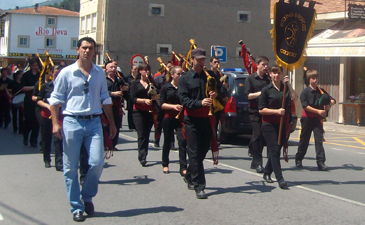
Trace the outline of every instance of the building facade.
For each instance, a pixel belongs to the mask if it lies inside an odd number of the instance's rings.
[[[117,60],[124,73],[128,73],[131,65],[131,59],[133,55],[138,54],[148,57],[154,73],[160,68],[156,58],[160,56],[164,62],[172,58],[172,51],[186,55],[190,47],[189,39],[194,39],[197,46],[207,50],[207,55],[211,55],[211,46],[222,46],[226,48],[226,63],[222,63],[221,67],[243,67],[242,59],[239,55],[241,48],[237,41],[242,40],[255,56],[265,55],[274,60],[270,31],[273,27],[270,23],[270,2],[265,0],[258,0],[254,1],[244,0],[219,1],[213,0],[194,1],[190,0],[161,0],[157,1],[145,0],[95,0],[91,1],[81,0],[80,13],[80,36],[95,36],[99,47],[100,58],[96,59],[98,63],[102,63],[106,53]],[[88,24],[90,24],[90,33],[82,34],[83,30],[87,31]],[[92,29],[94,25],[97,30],[94,35]],[[98,36],[99,29],[104,35]],[[93,25],[93,17],[97,23]]]
[[[11,64],[24,64],[24,60],[27,55],[34,55],[38,52],[42,57],[47,50],[55,62],[59,61],[74,62],[77,56],[76,50],[79,31],[79,13],[61,9],[46,6],[42,7],[35,6],[34,8],[19,9],[7,11],[0,15],[2,27],[2,31],[0,39],[0,53],[2,57],[2,67]]]

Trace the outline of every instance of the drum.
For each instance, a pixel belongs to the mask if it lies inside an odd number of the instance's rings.
[[[13,106],[18,108],[22,106],[24,103],[25,94],[23,93],[16,95],[12,100],[12,104]]]

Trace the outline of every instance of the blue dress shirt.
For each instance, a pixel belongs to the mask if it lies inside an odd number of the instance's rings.
[[[111,104],[111,99],[108,92],[105,73],[102,68],[93,64],[88,79],[81,71],[76,61],[75,63],[61,70],[55,81],[54,89],[48,102],[52,105],[62,104],[62,109],[63,115],[88,115],[101,114],[102,112],[101,105],[106,105]],[[87,80],[88,86],[84,85]],[[88,87],[88,92],[84,90]]]

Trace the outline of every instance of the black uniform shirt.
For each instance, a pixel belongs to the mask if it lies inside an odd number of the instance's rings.
[[[198,75],[195,71],[191,69],[181,76],[179,80],[178,89],[178,96],[179,94],[181,104],[185,107],[192,109],[202,108],[202,101],[206,96],[205,91],[206,87],[207,77],[203,69]],[[226,97],[227,93],[226,89],[223,86],[216,77],[217,83],[217,91],[218,97]],[[215,77],[214,73],[209,75]]]
[[[309,86],[303,90],[300,96],[300,98],[302,105],[303,108],[310,106],[313,108],[317,109],[322,109],[323,111],[323,107],[321,108],[319,102],[319,100],[321,96],[321,94],[318,88],[317,88],[314,90]],[[330,96],[330,99],[335,101],[335,99],[334,98]],[[328,94],[326,91],[322,89],[324,93]]]
[[[246,99],[248,99],[248,95],[251,93],[259,92],[260,91],[266,86],[270,83],[270,79],[268,75],[265,74],[262,79],[259,77],[257,73],[253,73],[253,74],[247,77],[245,81],[244,92]],[[249,100],[252,106],[258,103],[259,102],[259,98],[255,98],[257,99],[253,99]]]
[[[7,89],[12,89],[11,83],[12,85],[12,80],[11,80],[8,78],[7,77],[4,81],[3,79],[0,75],[0,85],[4,84],[8,84]],[[5,89],[1,91],[0,90],[0,95],[3,96],[7,96]]]
[[[118,77],[115,78],[114,81],[110,78],[108,77],[106,77],[107,86],[109,95],[113,99],[111,100],[122,98],[120,97],[111,96],[111,91],[112,92],[120,91],[120,87],[126,85],[127,85],[124,81],[124,80]],[[123,92],[123,96],[125,94],[124,90]]]
[[[29,71],[25,72],[22,77],[21,80],[21,84],[22,82],[23,87],[28,86],[34,86],[35,84],[39,79],[40,74],[39,72],[34,75],[30,69]],[[31,94],[31,91],[30,92]]]
[[[160,92],[162,88],[166,83],[166,79],[164,74],[162,74],[158,76],[154,79],[157,85],[157,87],[156,87],[159,93],[160,93]]]
[[[17,93],[20,94],[18,93],[23,93],[23,92],[19,90],[21,90],[23,87],[22,83],[18,83],[17,81],[13,80],[12,79],[11,85],[10,83],[12,91],[14,95],[19,91],[21,92]]]
[[[48,81],[50,82],[45,83],[44,82],[41,86],[40,92],[39,90],[37,97],[37,100],[42,100],[46,103],[48,104],[48,103],[47,99],[50,98],[52,91],[53,93],[54,85],[52,81]]]
[[[271,82],[270,84],[265,87],[261,90],[261,94],[259,98],[259,110],[263,109],[264,108],[274,109],[278,109],[282,108],[282,103],[283,95],[284,85],[285,84],[281,83],[280,91],[277,90]],[[287,91],[286,94],[285,101],[285,105],[286,113],[290,113],[290,104],[291,96],[289,91]]]
[[[139,78],[138,80],[134,80],[131,84],[131,95],[132,103],[136,103],[137,99],[137,98],[141,98],[150,99],[150,96],[148,94],[148,87],[146,88],[141,84]]]
[[[161,90],[160,103],[161,107],[163,103],[172,104],[180,104],[180,100],[178,94],[178,89],[174,87],[171,83],[168,83],[164,85]]]

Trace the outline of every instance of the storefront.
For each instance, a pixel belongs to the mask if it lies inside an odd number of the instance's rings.
[[[336,99],[338,104],[331,110],[330,120],[336,122],[343,122],[346,124],[365,124],[365,118],[361,118],[365,113],[365,79],[365,21],[361,20],[343,20],[320,33],[311,39],[308,44],[306,66],[311,69],[315,69],[319,71],[320,75],[319,83],[321,87],[330,93]]]

